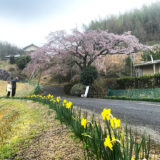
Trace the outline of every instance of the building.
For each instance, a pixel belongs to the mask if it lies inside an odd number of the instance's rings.
[[[26,54],[30,54],[36,51],[39,47],[33,44],[31,44],[27,46],[23,48],[23,49]]]
[[[9,57],[14,57],[16,60],[19,56],[20,58],[20,54],[15,54],[17,55],[9,55],[4,57],[4,60],[9,60],[11,58]]]
[[[136,71],[136,75],[139,76],[149,75],[157,73],[160,73],[160,60],[153,60],[155,61],[150,61],[142,63],[143,64],[138,64],[134,66]]]

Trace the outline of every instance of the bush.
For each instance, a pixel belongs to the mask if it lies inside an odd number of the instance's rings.
[[[15,60],[14,56],[11,56],[10,59],[9,63],[11,64],[15,64]]]
[[[65,85],[64,86],[64,90],[65,94],[66,94],[70,95],[72,87],[76,84],[80,83],[79,76],[80,75],[75,75],[75,77],[74,75],[70,81],[71,82]]]
[[[98,76],[98,72],[96,68],[94,66],[90,66],[88,67],[81,72],[80,78],[80,82],[85,85],[91,85]]]
[[[107,95],[107,90],[108,88],[113,89],[117,88],[117,86],[116,79],[114,78],[106,78],[108,79],[100,77],[99,78],[95,80],[90,89],[89,96],[92,97],[98,97],[105,98],[103,97]]]
[[[116,78],[107,78],[106,81],[106,87],[112,89],[117,89],[118,87],[117,81]]]
[[[94,97],[104,97],[105,94],[106,96],[107,90],[106,83],[106,79],[104,78],[99,78],[95,80],[91,87],[89,96]]]
[[[11,72],[15,71],[15,68],[11,67],[7,70],[9,70]]]
[[[68,95],[70,95],[71,88],[73,87],[73,84],[71,83],[67,84],[64,86],[64,93]]]
[[[118,89],[132,89],[147,88],[155,88],[160,86],[159,83],[160,85],[160,73],[156,73],[158,74],[151,75],[147,75],[140,77],[125,77],[119,78],[117,79]]]
[[[77,96],[81,96],[79,95],[84,94],[85,90],[85,86],[83,84],[79,83],[77,84],[75,84],[71,89],[71,95]]]
[[[41,91],[40,85],[37,85],[34,91],[34,94],[39,94]]]
[[[26,66],[28,62],[29,63],[31,61],[31,57],[29,56],[21,56],[17,58],[16,63],[19,69],[23,70]]]

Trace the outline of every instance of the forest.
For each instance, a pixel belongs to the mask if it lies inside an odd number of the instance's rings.
[[[21,54],[19,55],[23,54],[23,50],[7,42],[1,41],[0,42],[0,59],[3,59],[5,56],[10,55],[15,56],[13,55],[19,54]]]
[[[135,9],[131,11],[126,12],[117,16],[116,15],[112,15],[104,19],[94,20],[93,20],[88,24],[90,25],[85,25],[83,26],[85,31],[90,30],[97,30],[99,29],[104,30],[108,30],[108,32],[119,34],[121,34],[124,32],[128,31],[132,31],[132,34],[136,36],[141,42],[146,43],[153,44],[158,42],[159,40],[160,42],[160,35],[159,37],[160,31],[160,2],[155,2],[148,6],[144,5],[141,9]]]

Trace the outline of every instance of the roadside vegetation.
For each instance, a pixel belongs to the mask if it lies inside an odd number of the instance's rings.
[[[45,104],[49,104],[50,108],[55,110],[58,118],[61,122],[71,127],[76,136],[80,138],[86,151],[86,157],[93,157],[90,159],[119,160],[117,159],[124,160],[134,160],[134,159],[138,160],[145,159],[149,160],[150,159],[154,159],[158,160],[158,156],[156,152],[152,149],[151,142],[149,136],[148,138],[144,135],[140,136],[132,132],[132,130],[127,128],[127,124],[123,127],[121,127],[121,121],[112,115],[110,109],[104,109],[102,113],[103,122],[100,120],[96,121],[94,116],[88,117],[86,113],[82,112],[76,108],[73,108],[72,103],[65,100],[63,100],[59,97],[55,98],[51,95],[45,96],[37,95],[33,95],[23,98],[26,99],[31,100]]]
[[[16,98],[30,95],[33,93],[35,86],[28,84],[17,83],[17,93],[15,98],[5,98],[6,92],[6,88],[7,82],[3,81],[0,81],[1,90],[0,99],[0,160],[9,159],[22,159],[26,158],[30,159],[34,159],[36,155],[41,159],[47,159],[45,158],[51,159],[53,158],[60,159],[65,157],[67,159],[83,159],[84,152],[81,145],[80,141],[75,139],[73,134],[70,130],[65,127],[67,126],[62,126],[55,118],[55,113],[51,110],[45,105],[37,103],[27,100],[21,100]],[[55,151],[52,152],[54,147]]]

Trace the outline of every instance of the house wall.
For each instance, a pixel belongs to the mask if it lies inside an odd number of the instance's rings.
[[[31,47],[26,48],[24,51],[28,52],[37,50],[37,47],[33,46],[29,46]]]
[[[153,65],[149,65],[141,67],[143,71],[143,75],[150,74],[154,74],[153,67]]]
[[[142,71],[143,75],[154,74],[153,64],[150,65],[138,67],[141,69],[142,69]],[[155,64],[155,73],[159,73],[160,71],[160,64]]]
[[[159,72],[160,72],[160,64],[156,64],[156,73]]]

